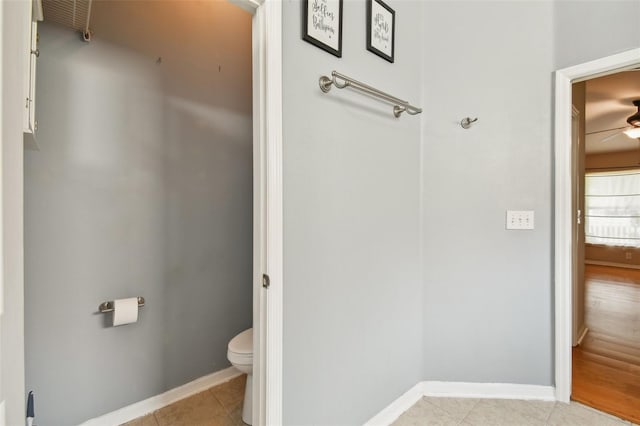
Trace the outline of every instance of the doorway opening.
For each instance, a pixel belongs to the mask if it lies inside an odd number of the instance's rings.
[[[24,152],[25,202],[25,354],[27,391],[34,391],[38,423],[77,424],[108,414],[119,424],[123,408],[173,392],[180,398],[198,394],[216,417],[238,416],[227,402],[193,383],[211,387],[244,373],[250,385],[252,348],[249,341],[231,351],[233,337],[252,327],[253,202],[253,161],[251,15],[227,2],[76,2],[77,10],[68,12],[61,3],[43,0],[43,17],[38,29],[37,120],[36,148]],[[153,406],[154,416],[160,424],[173,409]],[[94,383],[101,384],[91,392],[79,392],[73,405],[66,402],[74,390],[92,388]],[[251,409],[242,419],[251,424]],[[185,386],[193,386],[193,390],[179,394]],[[88,21],[77,27],[80,15]],[[239,351],[249,356],[231,357]],[[242,402],[243,392],[233,398]],[[189,416],[183,421],[198,423]]]
[[[254,265],[251,282],[253,289],[253,323],[257,331],[254,335],[254,353],[259,354],[255,357],[254,374],[258,377],[254,382],[254,424],[280,423],[281,409],[281,335],[282,323],[281,306],[282,302],[281,281],[281,182],[280,176],[281,162],[281,57],[280,41],[281,21],[280,5],[276,2],[266,2],[259,0],[236,0],[232,2],[251,12],[251,52],[253,72],[253,126],[254,178],[254,204],[261,207],[248,215],[253,218],[254,238]],[[11,382],[3,379],[4,399],[0,405],[5,408],[10,424],[17,423],[19,418],[24,419],[24,368],[20,365],[15,368],[17,373]],[[13,322],[6,320],[3,330],[15,331],[20,344],[3,350],[11,356],[2,358],[21,358],[24,351],[22,343],[22,320]],[[20,317],[24,317],[22,300],[12,294],[22,294],[24,282],[18,277],[4,288],[11,288],[11,307]],[[4,170],[2,178],[5,183],[14,181],[20,183],[23,179],[22,154],[14,156],[19,167]],[[21,232],[13,240],[3,235],[3,249],[10,253],[21,252],[23,237]],[[25,37],[20,26],[4,26],[3,37],[14,38]],[[2,207],[23,216],[22,202],[19,206],[17,202],[5,203]],[[3,80],[3,87],[22,85],[20,79],[12,75]],[[85,150],[77,159],[91,160],[92,153],[94,162],[100,163],[100,156]],[[271,289],[268,296],[262,280],[264,273],[270,274]],[[26,17],[26,7],[33,2],[22,2],[13,7]],[[3,118],[8,114],[20,115],[19,108],[6,108],[3,112]],[[2,145],[20,146],[18,140],[5,138]],[[7,92],[11,98],[20,99],[22,95],[17,90]],[[140,138],[148,142],[152,138],[141,130]],[[73,101],[79,100],[86,94],[74,93]],[[184,103],[180,106],[187,112],[193,112],[189,105]],[[7,105],[24,105],[24,103],[6,101]],[[134,102],[145,102],[149,100],[132,97]],[[21,194],[22,186],[17,184],[15,192]],[[21,257],[15,268],[23,269]],[[97,71],[89,66],[85,71]],[[270,393],[266,393],[267,383]]]
[[[640,100],[640,74],[638,70],[630,69],[572,84],[573,121],[572,134],[574,159],[573,164],[574,211],[577,218],[574,239],[572,357],[572,399],[622,418],[636,422],[640,422],[640,391],[636,385],[640,380],[640,336],[634,331],[640,328],[640,252],[640,140],[634,136],[635,128],[626,120],[638,111],[633,102]]]
[[[572,112],[572,84],[639,67],[640,63],[640,48],[556,71],[555,82],[555,238],[555,364],[556,399],[563,402],[570,402],[572,391],[572,351],[574,340],[574,314],[573,285],[576,274],[576,264],[575,259],[577,215],[574,165],[575,158],[572,140],[572,128],[575,121]]]

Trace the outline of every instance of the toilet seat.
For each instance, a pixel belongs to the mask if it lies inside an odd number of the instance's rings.
[[[228,347],[228,351],[238,354],[253,354],[253,329],[251,328],[242,332],[237,335],[229,342]]]
[[[240,366],[244,365],[248,366],[253,364],[253,358],[252,354],[248,356],[247,355],[237,354],[233,352],[229,351],[228,350],[227,357],[230,363]]]
[[[229,342],[227,355],[228,359],[232,364],[247,365],[251,365],[253,362],[253,328],[246,330],[236,336]]]

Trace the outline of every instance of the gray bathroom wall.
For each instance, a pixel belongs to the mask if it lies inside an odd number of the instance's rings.
[[[535,2],[428,1],[424,9],[424,64],[424,92],[425,103],[423,145],[424,331],[424,379],[472,382],[493,382],[553,385],[553,290],[553,70],[639,46],[638,2],[584,1]],[[531,231],[505,231],[505,210],[535,210],[535,229]],[[466,131],[456,123],[466,116],[479,117],[478,123]]]
[[[554,47],[555,69],[559,69],[640,47],[640,0],[555,0],[554,5]]]
[[[336,70],[421,106],[422,1],[395,2],[392,7],[396,10],[396,44],[395,63],[389,63],[366,50],[365,1],[344,1],[343,56],[338,59],[301,39],[301,1],[283,1],[283,40],[284,268],[284,425],[351,425],[362,424],[416,383],[420,378],[422,361],[420,260],[419,253],[420,116],[393,117],[391,106],[349,90],[336,90],[324,95],[318,87],[318,77]]]
[[[154,2],[153,7],[137,2],[97,2],[94,14],[94,41],[84,44],[74,32],[45,23],[40,30],[40,56],[37,89],[40,150],[25,152],[26,342],[27,389],[36,393],[38,424],[75,424],[154,395],[226,367],[226,344],[236,334],[252,325],[252,201],[251,53],[250,16],[225,2]],[[113,328],[104,324],[109,317],[95,312],[102,301],[143,295],[147,301],[136,324]]]
[[[424,295],[425,379],[470,382],[518,383],[548,385],[552,383],[552,351],[551,220],[552,152],[551,129],[551,74],[553,66],[552,2],[451,2],[428,2],[424,12],[425,38],[425,61],[438,65],[425,70],[424,97],[429,100],[424,116],[423,186],[424,208]],[[535,210],[535,231],[505,231],[505,211],[509,210]],[[478,117],[478,122],[466,131],[458,123],[465,116]]]

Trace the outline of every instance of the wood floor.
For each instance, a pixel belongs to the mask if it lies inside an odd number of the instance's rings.
[[[572,399],[636,423],[640,423],[640,270],[588,265],[585,272],[586,290],[586,300],[585,321],[589,331],[581,345],[573,349],[573,366]]]

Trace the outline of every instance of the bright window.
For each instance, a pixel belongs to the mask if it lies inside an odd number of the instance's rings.
[[[586,242],[592,244],[599,244],[615,246],[640,247],[640,169],[624,171],[587,173],[585,177],[585,226]]]

